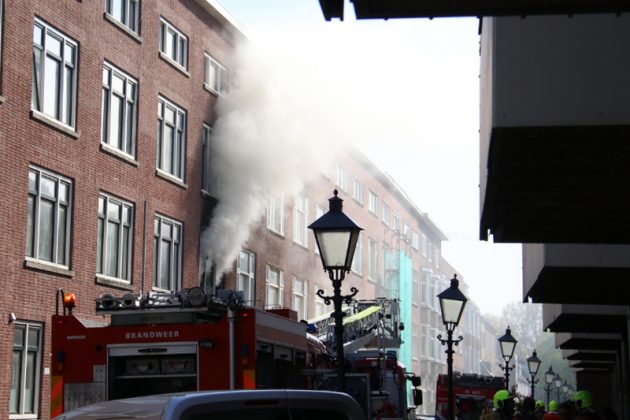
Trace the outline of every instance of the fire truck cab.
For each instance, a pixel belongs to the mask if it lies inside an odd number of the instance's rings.
[[[454,407],[461,417],[473,419],[480,419],[485,408],[487,410],[488,403],[491,403],[495,392],[503,388],[503,377],[485,376],[474,374],[462,374],[454,371],[453,378]],[[444,374],[438,375],[436,390],[436,404],[435,413],[438,418],[448,418],[448,375]]]

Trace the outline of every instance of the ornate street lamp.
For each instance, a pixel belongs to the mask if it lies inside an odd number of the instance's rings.
[[[458,285],[457,275],[455,274],[451,281],[450,287],[437,295],[439,299],[442,317],[444,325],[447,331],[447,340],[443,339],[441,334],[437,336],[442,345],[447,345],[446,355],[447,353],[448,379],[448,419],[454,420],[453,405],[453,344],[457,345],[464,339],[461,335],[454,341],[452,337],[454,329],[456,328],[461,318],[467,299],[463,293],[459,290]]]
[[[333,296],[324,296],[324,290],[318,290],[317,294],[328,305],[333,301],[334,311],[331,316],[335,321],[334,331],[338,370],[338,385],[339,391],[345,392],[345,357],[343,347],[343,318],[345,314],[342,310],[342,302],[351,303],[352,298],[358,293],[358,289],[352,286],[350,295],[341,295],[341,284],[346,274],[350,271],[353,257],[360,232],[362,229],[343,213],[342,208],[343,200],[338,197],[338,192],[335,188],[333,197],[329,199],[329,211],[308,226],[314,233],[324,269],[328,274],[333,286]]]
[[[562,380],[558,373],[555,377],[554,380],[554,384],[557,390],[557,398],[558,404],[560,401],[560,391],[562,387]]]
[[[531,397],[534,398],[535,388],[535,384],[539,381],[535,378],[539,369],[541,362],[537,355],[536,351],[534,350],[532,355],[527,359],[528,369],[532,380],[528,380],[531,386]]]
[[[505,365],[499,365],[505,372],[505,389],[509,390],[509,373],[515,366],[508,366],[513,356],[517,340],[511,335],[511,331],[509,326],[508,326],[504,335],[498,339],[500,346],[503,359],[504,359]]]
[[[545,381],[546,385],[545,388],[547,400],[547,407],[549,406],[550,398],[550,393],[552,389],[551,386],[553,383],[555,376],[555,374],[552,369],[552,366],[550,365],[548,370],[545,373]]]

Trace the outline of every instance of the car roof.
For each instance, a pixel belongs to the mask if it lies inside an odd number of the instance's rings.
[[[272,407],[286,409],[323,410],[330,410],[342,413],[350,420],[362,420],[366,417],[363,411],[353,398],[346,394],[332,391],[292,390],[242,390],[220,391],[205,391],[147,396],[108,401],[76,409],[64,414],[56,419],[62,420],[101,419],[127,419],[160,420],[187,418],[188,414],[193,413],[223,411],[253,410]]]

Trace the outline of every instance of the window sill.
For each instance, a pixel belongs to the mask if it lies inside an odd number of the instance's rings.
[[[72,128],[73,127],[68,126],[49,116],[36,110],[31,110],[30,114],[31,118],[47,125],[70,136],[75,139],[79,139],[80,133]]]
[[[95,284],[100,285],[109,286],[127,291],[133,291],[133,288],[130,282],[116,278],[111,277],[99,274],[97,274],[95,278]]]
[[[128,27],[117,20],[111,15],[106,12],[104,14],[104,18],[133,39],[139,43],[142,43],[143,41],[142,37],[138,35],[138,34]]]
[[[204,83],[203,86],[204,90],[208,91],[210,93],[214,96],[217,97],[222,95],[217,91],[210,87],[208,84]]]
[[[285,237],[284,233],[279,232],[269,227],[267,227],[268,231],[272,233],[272,234],[276,236],[284,239]]]
[[[211,193],[207,191],[202,189],[201,192],[202,197],[210,199],[216,199]]]
[[[34,260],[27,257],[24,262],[24,267],[40,271],[57,274],[67,277],[71,278],[75,276],[74,271],[68,269],[61,266],[50,263]]]
[[[187,77],[190,78],[190,73],[183,67],[180,64],[173,60],[165,54],[163,52],[159,51],[159,57],[166,61],[169,64]]]
[[[182,188],[187,189],[188,185],[181,180],[166,172],[159,169],[156,169],[156,176],[157,176],[166,180]]]
[[[134,166],[138,167],[139,163],[131,156],[111,146],[110,146],[105,143],[101,143],[101,150],[106,153],[110,154]]]
[[[308,250],[308,244],[304,244],[297,241],[293,240],[293,244],[302,248],[306,250]]]

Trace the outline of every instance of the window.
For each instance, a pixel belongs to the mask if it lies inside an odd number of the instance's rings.
[[[315,220],[317,220],[325,214],[326,210],[324,210],[324,208],[319,205],[316,205],[316,211]],[[319,249],[316,243],[315,248],[315,253],[318,254],[319,254]]]
[[[433,243],[429,241],[428,244],[427,255],[427,257],[430,263],[431,262],[433,261]]]
[[[182,224],[162,216],[156,216],[154,222],[154,247],[153,252],[154,256],[153,267],[153,286],[160,289],[175,291],[181,287],[182,263]]]
[[[266,287],[266,307],[282,307],[283,303],[284,285],[284,273],[276,268],[267,265],[266,274],[267,272]]]
[[[186,112],[174,104],[162,97],[161,96],[158,101],[157,166],[159,170],[174,177],[179,180],[183,181],[184,173],[185,142],[186,122]]]
[[[346,169],[339,165],[337,165],[337,185],[341,190],[346,191],[347,189],[347,174]]]
[[[269,199],[267,207],[267,228],[281,235],[284,235],[284,204],[282,196],[276,196]]]
[[[426,358],[430,357],[429,356],[429,344],[431,340],[430,339],[429,334],[430,330],[428,324],[422,324],[421,327],[421,357]]]
[[[325,303],[322,298],[317,297],[315,300],[315,317],[317,318],[323,315],[327,312]],[[314,288],[314,294],[317,295],[317,291],[320,290],[325,290],[321,286],[316,284]]]
[[[160,49],[161,55],[173,62],[184,70],[187,70],[188,66],[188,38],[182,33],[162,17],[160,19]]]
[[[205,124],[203,124],[202,145],[202,191],[209,192],[210,190],[210,137],[212,132],[212,128]]]
[[[308,198],[301,194],[295,195],[294,206],[293,223],[294,227],[293,234],[293,241],[306,247],[308,246],[307,222],[308,218]]]
[[[39,387],[41,380],[42,336],[42,326],[38,324],[15,321],[13,342],[12,375],[10,393],[10,405],[9,409],[10,415],[23,416],[38,415]]]
[[[362,264],[363,242],[363,235],[360,231],[357,242],[351,268],[355,273],[362,274]]]
[[[76,67],[78,52],[78,43],[38,19],[35,19],[33,35],[33,68],[32,91],[32,109],[48,116],[74,129],[75,125],[76,78]]]
[[[434,248],[434,263],[436,268],[439,268],[440,264],[440,251],[438,247],[436,245]]]
[[[246,250],[241,250],[239,256],[237,263],[237,290],[242,291],[244,301],[249,305],[253,305],[255,301],[255,254]]]
[[[139,0],[105,0],[106,13],[114,19],[130,29],[130,30],[138,34],[139,8]]]
[[[378,197],[374,192],[370,191],[369,192],[369,210],[371,214],[377,215],[378,207]]]
[[[102,135],[101,142],[105,145],[115,149],[133,158],[135,154],[136,123],[137,81],[106,62],[103,69],[102,121]]]
[[[401,220],[399,215],[394,211],[392,213],[392,226],[393,230],[397,232],[401,232]]]
[[[98,211],[97,269],[98,274],[120,279],[130,283],[132,268],[133,220],[133,205],[105,194],[101,194],[99,198]]]
[[[417,251],[420,247],[420,239],[418,233],[412,230],[411,233],[411,240],[412,248]]]
[[[382,202],[382,221],[384,224],[389,226],[389,222],[390,216],[389,207],[386,203]]]
[[[29,171],[29,183],[27,233],[26,254],[28,258],[53,264],[68,268],[69,264],[71,216],[71,181],[39,168],[31,167]]]
[[[204,86],[212,92],[219,95],[224,94],[227,90],[228,84],[227,69],[215,59],[207,53],[204,53],[205,69]]]
[[[427,236],[424,234],[422,234],[421,237],[421,249],[422,255],[426,257],[427,255]]]
[[[371,238],[368,238],[368,279],[373,281],[377,281],[378,269],[378,248],[377,241]]]
[[[294,276],[293,279],[293,309],[297,312],[298,316],[298,320],[303,320],[307,319],[308,315],[307,306],[308,301],[307,297],[308,283],[306,280],[298,278]]]
[[[364,189],[363,184],[359,181],[355,179],[353,183],[353,199],[358,203],[362,205],[363,205],[364,199]]]

